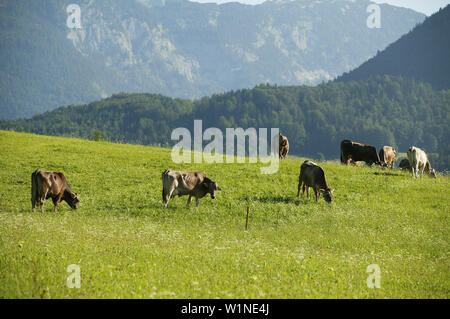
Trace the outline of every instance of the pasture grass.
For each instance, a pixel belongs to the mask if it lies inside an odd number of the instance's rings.
[[[346,167],[334,161],[318,163],[325,169],[328,184],[335,190],[331,206],[322,199],[316,204],[314,199],[296,198],[299,167],[304,159],[295,157],[282,161],[278,174],[260,175],[261,164],[173,164],[170,149],[100,142],[0,131],[0,298],[449,298],[449,232],[448,177],[414,179],[406,172],[376,168]],[[203,171],[223,188],[216,200],[206,197],[200,200],[200,207],[186,207],[187,197],[173,198],[167,210],[162,207],[161,174],[166,168]],[[54,213],[51,200],[46,201],[44,215],[38,209],[31,213],[30,190],[31,173],[37,168],[60,171],[65,174],[72,189],[80,195],[82,205],[75,212],[65,203],[61,203],[59,212]],[[380,267],[381,288],[369,289],[366,283],[367,266],[375,263]],[[67,288],[67,266],[77,263],[81,270],[81,288]],[[247,205],[250,209],[248,232],[244,231]]]

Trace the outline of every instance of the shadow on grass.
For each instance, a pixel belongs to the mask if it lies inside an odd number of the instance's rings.
[[[376,175],[393,176],[403,176],[403,174],[394,172],[379,171],[377,172],[372,172],[372,174]]]
[[[254,197],[244,197],[239,199],[239,200],[248,201],[257,201],[263,203],[271,203],[273,204],[277,203],[294,204],[298,205],[301,201],[302,200],[298,200],[296,197],[278,196],[256,196]]]

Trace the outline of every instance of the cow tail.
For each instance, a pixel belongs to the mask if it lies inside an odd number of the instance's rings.
[[[299,180],[299,184],[300,184],[302,183],[304,171],[302,165],[300,168]]]
[[[167,179],[166,177],[169,170],[167,168],[162,174],[162,184],[163,188],[162,191],[162,195],[163,203],[167,202],[166,201],[166,195],[165,184],[165,180]]]
[[[38,198],[38,185],[37,176],[37,170],[31,174],[31,198],[32,206],[34,207],[36,202]]]

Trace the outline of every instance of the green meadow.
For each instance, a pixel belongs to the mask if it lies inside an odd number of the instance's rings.
[[[332,204],[303,197],[296,199],[299,168],[304,159],[290,156],[280,163],[278,174],[260,175],[260,167],[267,164],[174,164],[171,159],[171,149],[119,144],[0,131],[0,298],[450,298],[449,177],[412,179],[409,173],[378,168],[346,167],[334,161],[320,162],[334,191]],[[203,171],[223,188],[214,201],[209,196],[200,200],[200,206],[186,208],[187,196],[171,199],[168,210],[162,207],[161,174],[166,168]],[[65,203],[61,203],[59,212],[54,213],[52,200],[46,200],[44,215],[38,210],[31,212],[31,173],[38,168],[63,172],[71,188],[79,194],[81,201],[79,210],[73,210]],[[69,288],[67,266],[77,264],[81,271],[81,288]],[[380,266],[380,288],[369,288],[367,267],[373,264]],[[247,232],[245,228],[247,206],[250,211]]]

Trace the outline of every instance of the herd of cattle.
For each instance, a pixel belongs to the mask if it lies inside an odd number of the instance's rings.
[[[196,200],[196,206],[200,205],[198,200],[209,194],[214,200],[217,192],[221,190],[217,183],[213,181],[201,172],[176,171],[168,169],[162,173],[162,193],[163,203],[166,208],[170,199],[176,196],[188,195],[187,206],[191,203],[193,196]],[[71,190],[64,175],[59,172],[49,172],[38,169],[31,175],[31,192],[32,212],[37,205],[44,213],[44,203],[46,199],[52,198],[54,205],[54,211],[56,212],[61,201],[66,201],[71,208],[77,209],[80,201],[78,195]],[[361,166],[363,161],[369,166],[375,164],[385,167],[394,168],[396,151],[393,147],[385,146],[377,153],[376,147],[348,140],[342,140],[340,147],[341,154],[340,159],[342,164]],[[313,188],[317,203],[321,193],[326,202],[331,203],[333,190],[328,186],[324,170],[312,161],[306,160],[301,164],[300,169],[297,198],[299,198],[301,189],[304,196],[305,190],[309,199],[309,187]],[[410,170],[413,178],[422,177],[424,171],[431,177],[437,178],[435,171],[431,166],[426,153],[419,148],[412,146],[407,153],[408,159],[403,159],[398,166],[403,170]],[[286,137],[279,133],[279,159],[285,158],[289,150],[289,143]]]

